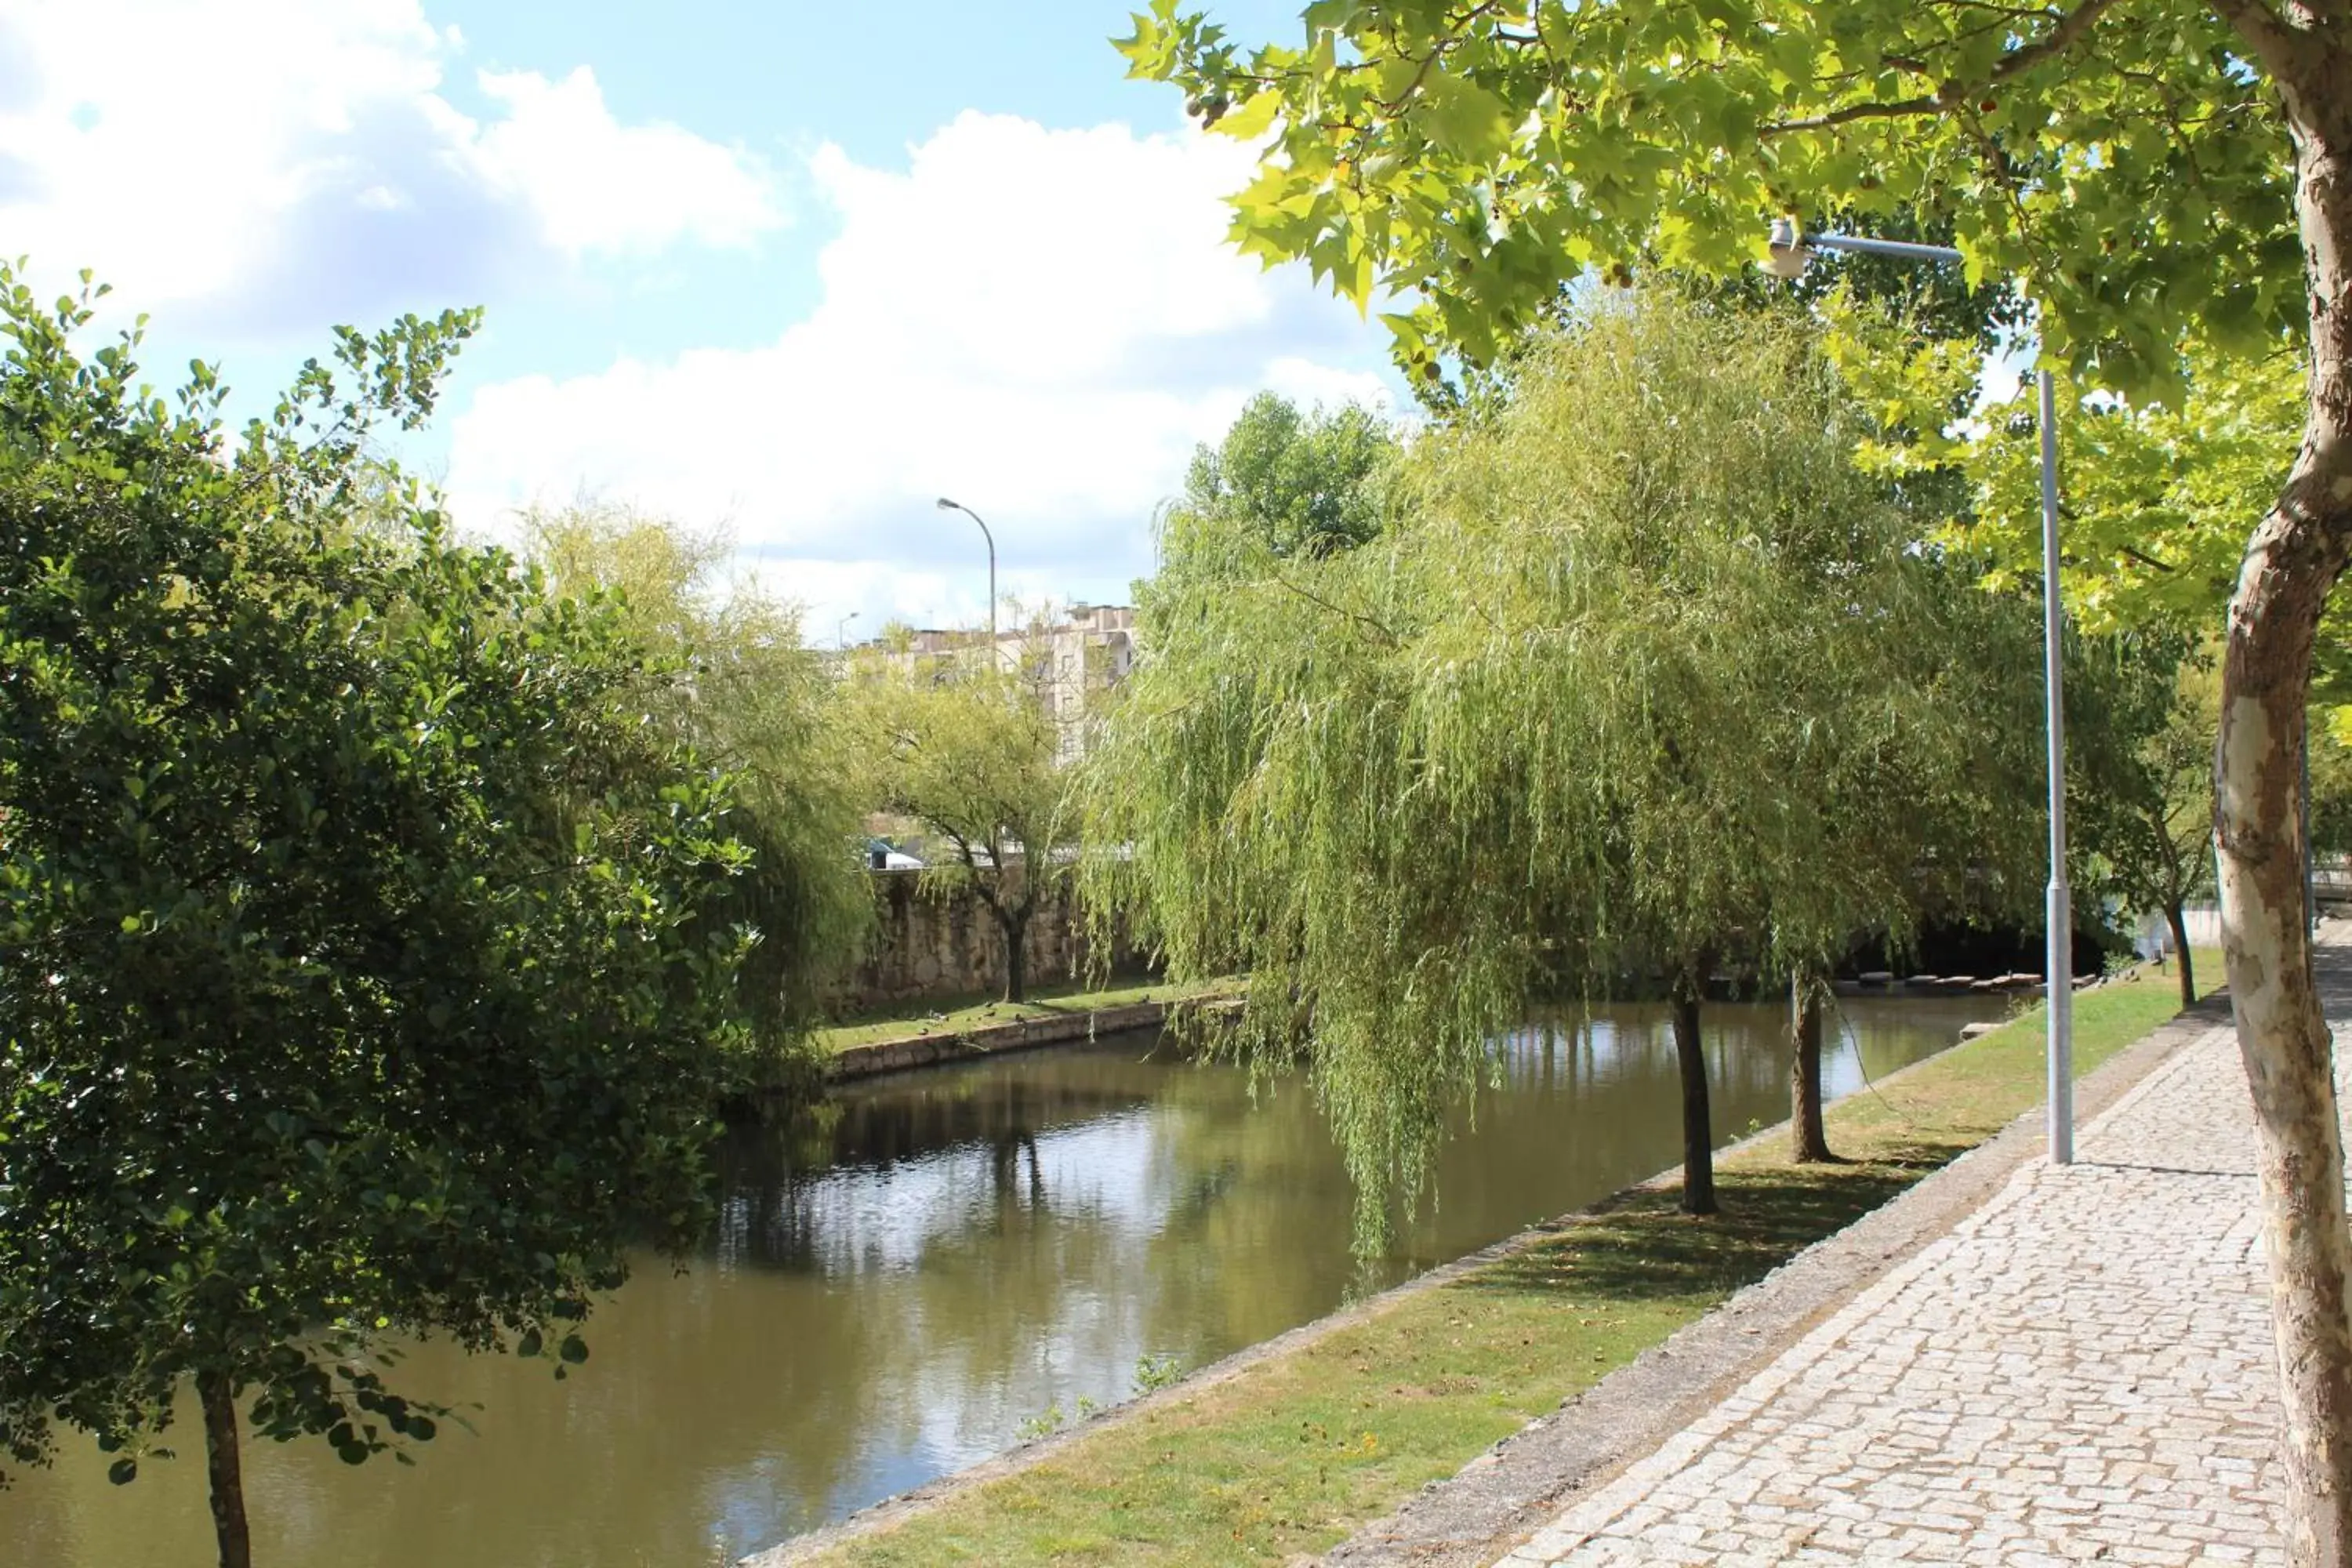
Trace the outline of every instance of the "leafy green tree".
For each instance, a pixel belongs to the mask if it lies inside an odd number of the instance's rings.
[[[1353,403],[1334,411],[1302,414],[1293,403],[1269,392],[1253,397],[1217,447],[1199,447],[1190,467],[1181,507],[1197,514],[1244,520],[1260,532],[1276,557],[1314,556],[1355,548],[1381,531],[1391,479],[1401,449],[1394,435],[1381,415]]]
[[[751,584],[723,578],[730,543],[722,534],[698,535],[676,523],[611,504],[582,503],[559,510],[533,510],[523,517],[527,550],[558,592],[591,597],[610,593],[625,626],[656,658],[641,682],[642,700],[673,737],[730,774],[735,805],[730,829],[754,852],[751,866],[732,884],[733,918],[760,933],[740,971],[743,1004],[771,1056],[801,1039],[821,1013],[827,983],[847,968],[872,923],[873,905],[858,854],[862,808],[851,783],[855,750],[835,683],[818,652],[804,647],[797,610]]]
[[[2250,516],[2224,649],[2216,819],[2229,979],[2254,1100],[2286,1424],[2289,1556],[2298,1564],[2352,1562],[2352,1229],[2346,1221],[2341,1122],[2302,910],[2299,763],[2315,629],[2328,593],[2352,553],[2352,15],[2342,0],[2076,0],[2049,8],[1759,0],[1696,6],[1630,0],[1501,5],[1315,0],[1296,42],[1244,48],[1179,0],[1155,0],[1121,45],[1134,75],[1178,82],[1202,121],[1265,142],[1256,181],[1236,197],[1235,239],[1267,262],[1301,258],[1350,298],[1413,300],[1391,321],[1409,370],[1436,379],[1445,350],[1488,361],[1582,272],[1622,276],[1644,263],[1727,272],[1763,258],[1765,217],[1903,209],[1951,221],[1972,282],[2010,275],[2036,304],[2041,358],[2092,385],[2133,395],[2178,389],[2187,334],[2242,353],[2299,342],[2308,380],[2304,437],[2266,516]]]
[[[2207,641],[2223,617],[2240,572],[2245,519],[2278,492],[2296,458],[2306,394],[2302,364],[2291,353],[2247,358],[2193,342],[2186,358],[2187,389],[2176,405],[2080,398],[2064,433],[2067,489],[2064,510],[2064,596],[2084,629],[2113,637]],[[2117,788],[2145,826],[2115,839],[2110,849],[2139,863],[2128,895],[2168,914],[2179,900],[2210,889],[2211,760],[2221,702],[2209,675],[2184,676],[2180,683],[2156,681],[2163,701],[2179,704]],[[2038,437],[2028,423],[1996,409],[1958,457],[1976,492],[1970,518],[1945,531],[1947,545],[1986,560],[1993,581],[2039,578]],[[2341,736],[2352,733],[2352,607],[2332,596],[2316,624],[2308,704],[2316,713],[2308,731],[2314,848],[2340,847],[2346,799]],[[2200,798],[2208,807],[2201,829],[2188,808]],[[2148,810],[2166,800],[2167,828]],[[2113,826],[2113,819],[2085,815],[2085,826]]]
[[[2137,808],[2135,853],[2115,856],[2126,895],[2138,906],[2156,908],[2165,914],[2177,960],[2183,1007],[2193,1005],[2197,997],[2190,945],[2183,911],[2186,902],[2211,886],[2212,761],[2217,726],[2214,714],[2215,684],[2187,669],[2163,726],[2139,750],[2142,784],[2128,798]]]
[[[2213,658],[2181,635],[2158,631],[2097,638],[2069,668],[2069,821],[2081,866],[2075,882],[2094,893],[2112,896],[2131,910],[2161,913],[2179,957],[2182,1006],[2197,1001],[2184,906],[2211,886],[2212,775],[2218,689]]]
[[[2347,723],[2352,723],[2352,712],[2339,706],[2331,712],[2328,724],[2312,736],[2309,762],[2311,773],[2311,837],[2316,854],[2338,858],[2352,855],[2352,738],[2345,733]]]
[[[1967,796],[2000,773],[1958,763],[2002,756],[2000,736],[1970,695],[1999,663],[1891,677],[1914,648],[1951,645],[1922,632],[1936,567],[1905,551],[1900,512],[1849,458],[1859,416],[1797,322],[1762,322],[1651,297],[1598,305],[1516,367],[1508,403],[1493,418],[1427,436],[1416,449],[1409,519],[1358,551],[1302,563],[1230,521],[1180,516],[1139,610],[1148,651],[1091,762],[1088,841],[1132,847],[1087,862],[1097,909],[1136,900],[1174,975],[1250,973],[1235,1047],[1270,1064],[1305,1051],[1378,1237],[1386,1193],[1418,1191],[1445,1109],[1539,993],[1654,977],[1669,992],[1685,1088],[1685,1207],[1714,1207],[1701,1003],[1715,969],[1745,964],[1780,977],[1913,917],[1923,825],[1993,818]]]
[[[2184,903],[2211,887],[2212,763],[2220,704],[2212,656],[2200,649],[2225,612],[2239,565],[2244,520],[2278,491],[2294,454],[2305,399],[2299,363],[2285,353],[2253,360],[2192,341],[2183,364],[2186,381],[2174,405],[2076,396],[2066,391],[2063,592],[2080,630],[2068,687],[2073,839],[2090,859],[2076,883],[2164,916],[2181,955],[2184,1006],[2195,1001],[2193,964],[2185,943]],[[1938,546],[1984,563],[1986,582],[1998,587],[2038,584],[2042,554],[2038,429],[2012,407],[1994,405],[1958,430],[1940,433],[1914,426],[1880,450],[1889,468],[1904,470],[1919,452],[1969,486],[1970,502],[1935,532]],[[2338,603],[2320,620],[2314,697],[2331,705],[2351,692],[2352,634]],[[1973,391],[1975,369],[1946,357],[1927,373],[1949,386],[1955,405]],[[1879,331],[1875,345],[1897,362],[1907,350]]]
[[[2068,607],[2078,624],[2095,634],[2171,626],[2208,631],[2225,611],[2243,553],[2245,517],[2277,491],[2294,457],[2305,398],[2302,366],[2292,354],[2250,359],[2199,344],[2186,359],[2181,395],[2169,405],[2083,398],[2077,383],[2063,387],[2063,588]],[[1957,448],[1976,489],[1971,511],[1947,537],[1952,547],[1980,552],[2006,579],[2038,582],[2041,551],[2039,432],[2012,406],[1987,409],[1981,433]]]
[[[998,644],[992,659],[985,637],[936,653],[866,651],[849,674],[851,722],[870,748],[864,774],[870,800],[881,810],[915,818],[952,848],[953,859],[928,867],[925,878],[940,887],[970,889],[996,921],[1004,946],[1003,1000],[1016,1003],[1026,999],[1028,927],[1063,879],[1076,818],[1066,809],[1065,719],[1055,710],[1050,655],[1034,651],[1042,627],[1033,626],[1031,637]]]
[[[1924,268],[1893,258],[1829,251],[1793,280],[1753,271],[1727,274],[1666,269],[1675,285],[1696,298],[1759,312],[1793,311],[1834,321],[1849,375],[1863,364],[1860,339],[1910,372],[1875,403],[1875,435],[1861,449],[1882,458],[1874,466],[1920,536],[1961,534],[1974,488],[1960,444],[1944,441],[1945,419],[1961,419],[1973,410],[1979,355],[1998,352],[2032,320],[2026,304],[2006,279],[1971,284],[1946,268]],[[1817,932],[1818,956],[1792,963],[1790,977],[1790,1152],[1798,1163],[1830,1160],[1822,1089],[1822,1012],[1831,994],[1828,973],[1853,933]],[[1897,795],[1867,777],[1830,774],[1818,781],[1817,799],[1841,815],[1841,843],[1860,847],[1865,858],[1891,847],[1883,836],[1891,826],[1897,841],[1922,824]],[[1923,847],[1913,877],[1922,915],[1969,920],[1993,913],[1984,895],[2015,881],[1971,874],[1976,857],[1925,852],[1926,839],[1911,840]],[[1950,245],[1953,224],[1907,207],[1875,213],[1849,207],[1826,219],[1833,230],[1913,243]],[[2000,571],[1984,569],[1981,541],[1937,554],[1947,589],[1969,579],[1998,593],[2009,584]],[[1966,637],[1963,602],[1946,599],[1944,637]],[[1980,674],[2000,661],[1937,658],[1941,641],[1920,649],[1930,665],[1948,662]],[[1982,606],[2013,638],[2018,633],[2017,605]],[[2035,914],[2005,896],[1990,900],[2004,917],[2030,922]],[[1907,932],[1880,933],[1890,952],[1900,952]],[[2030,797],[2034,781],[2011,779],[2014,799]],[[2012,722],[2030,730],[2032,716],[2018,712]],[[1853,795],[1837,795],[1847,782],[1861,786]],[[1919,393],[1941,383],[1941,400]]]
[[[1820,830],[1797,874],[1826,888],[1796,903],[1779,897],[1763,911],[1772,971],[1788,975],[1791,993],[1791,1156],[1800,1163],[1834,1158],[1826,1142],[1821,1076],[1822,1013],[1832,971],[1864,941],[1900,956],[1911,949],[1928,922],[2021,924],[2038,913],[2043,870],[2038,606],[2015,595],[1989,591],[1971,564],[1906,543],[1917,520],[1903,496],[1884,496],[1871,531],[1859,531],[1803,616],[1861,608],[1843,582],[1874,549],[1898,558],[1876,593],[1875,626],[1823,652],[1809,693],[1823,742],[1796,785]]]
[[[199,363],[176,407],[138,388],[134,338],[79,355],[88,296],[45,312],[11,272],[0,280],[0,1454],[40,1463],[62,1425],[94,1435],[125,1482],[167,1434],[175,1390],[192,1379],[201,1406],[221,1563],[248,1563],[238,1437],[320,1436],[352,1463],[435,1434],[435,1413],[386,1383],[398,1336],[446,1333],[468,1348],[583,1359],[576,1321],[624,1274],[626,1246],[688,1247],[708,1217],[709,1110],[742,1035],[730,998],[743,937],[719,918],[748,852],[730,836],[724,782],[635,721],[625,704],[641,655],[607,605],[555,599],[506,554],[453,544],[435,511],[361,455],[372,428],[421,422],[469,314],[341,336],[335,368],[308,364],[290,396],[231,449],[219,426],[216,374]]]

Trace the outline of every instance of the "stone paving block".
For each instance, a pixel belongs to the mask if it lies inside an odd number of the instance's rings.
[[[2075,1166],[2027,1165],[1979,1212],[1867,1289],[1664,1447],[1570,1507],[1507,1563],[1573,1568],[1642,1562],[1997,1563],[2023,1568],[2095,1561],[2122,1563],[2279,1563],[2274,1369],[2252,1161],[2252,1117],[2232,1036],[2218,1028],[2196,1040],[2079,1135]]]

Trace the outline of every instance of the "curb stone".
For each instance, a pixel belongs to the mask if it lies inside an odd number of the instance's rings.
[[[848,1047],[837,1053],[826,1066],[824,1076],[828,1082],[848,1081],[948,1062],[957,1062],[1090,1038],[1097,1035],[1152,1026],[1162,1023],[1171,1004],[1147,1001],[1116,1007],[1031,1018],[961,1031],[901,1038]]]
[[[1190,1007],[1219,1008],[1230,1005],[1225,997],[1212,995],[1202,997],[1178,997],[1164,1001],[1144,1001],[1087,1011],[1049,1015],[971,1029],[910,1037],[845,1047],[826,1063],[824,1077],[828,1083],[851,1081],[881,1075],[1092,1039],[1099,1036],[1160,1026],[1171,1013]]]

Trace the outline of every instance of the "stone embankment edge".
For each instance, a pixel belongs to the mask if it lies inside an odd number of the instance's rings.
[[[1087,1011],[1049,1015],[965,1030],[910,1036],[844,1048],[831,1058],[824,1071],[827,1082],[839,1082],[1089,1039],[1100,1035],[1160,1026],[1171,1010],[1192,1006],[1221,1010],[1239,1007],[1237,998],[1213,994],[1203,996],[1142,1002]],[[2041,994],[2042,986],[2011,983],[2012,976],[1958,988],[1908,987],[1907,994],[1941,995],[1977,994],[1990,998]],[[1906,994],[1906,985],[1846,988],[1842,994]]]
[[[1295,1568],[1402,1564],[1434,1568],[1492,1563],[1550,1517],[1571,1492],[1603,1481],[1685,1426],[1844,1300],[1845,1296],[1963,1220],[2037,1150],[2042,1115],[2038,1104],[1999,1133],[1851,1226],[1822,1240],[1563,1405],[1560,1414],[1538,1420],[1320,1558],[1302,1560]],[[1677,1185],[1680,1163],[1589,1206],[1527,1229],[1371,1297],[1212,1363],[1174,1384],[1106,1409],[1058,1431],[878,1502],[832,1524],[740,1559],[737,1568],[790,1568],[862,1536],[886,1531],[963,1492],[1043,1464],[1106,1427],[1181,1405],[1209,1388],[1378,1316],[1400,1300],[1448,1285],[1643,1194]],[[2104,1112],[2187,1041],[2229,1020],[2226,992],[2220,992],[2126,1047],[2076,1086],[2077,1121]],[[1844,1268],[1805,1291],[1809,1258],[1832,1251],[1850,1254]],[[1718,1154],[1788,1136],[1784,1121],[1718,1150]],[[1759,1311],[1793,1273],[1800,1287],[1770,1319]],[[1875,1089],[1893,1088],[1941,1054],[1876,1080]],[[1476,1540],[1456,1540],[1453,1519],[1471,1521]]]
[[[2023,1165],[2043,1154],[2046,1121],[2039,1103],[1995,1135],[1844,1228],[1804,1249],[1771,1273],[1467,1465],[1453,1478],[1432,1483],[1389,1518],[1372,1523],[1304,1568],[1483,1568],[1505,1556],[1581,1494],[1601,1485],[1685,1428],[1867,1286],[1976,1213]],[[2184,1046],[2231,1021],[2227,993],[2216,993],[2126,1047],[2076,1085],[2077,1127],[2114,1109]]]
[[[1230,1004],[1223,997],[1140,1002],[1088,1011],[1050,1015],[961,1031],[908,1037],[848,1047],[836,1054],[824,1068],[827,1082],[840,1082],[1090,1039],[1097,1036],[1160,1026],[1171,1011],[1192,1005],[1214,1007]]]

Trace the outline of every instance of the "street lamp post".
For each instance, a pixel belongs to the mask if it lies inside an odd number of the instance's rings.
[[[845,629],[848,623],[859,617],[859,612],[852,611],[837,619],[835,649],[838,653],[845,647]]]
[[[2055,393],[2050,371],[2038,371],[2044,587],[2044,636],[2050,874],[2046,900],[2047,942],[2045,976],[2048,1008],[2048,1158],[2053,1164],[2073,1163],[2072,975],[2071,895],[2065,867],[2064,741],[2062,678],[2063,608],[2059,593],[2060,576]],[[1772,224],[1767,270],[1790,279],[1801,275],[1815,250],[1832,250],[1931,263],[1955,263],[1964,259],[1957,248],[1861,237],[1803,235],[1790,219],[1782,218]]]
[[[969,508],[942,496],[936,503],[940,510],[961,511],[979,525],[987,543],[989,564],[989,615],[991,637],[992,661],[995,658],[997,641],[997,614],[996,565],[992,534],[982,519]]]

